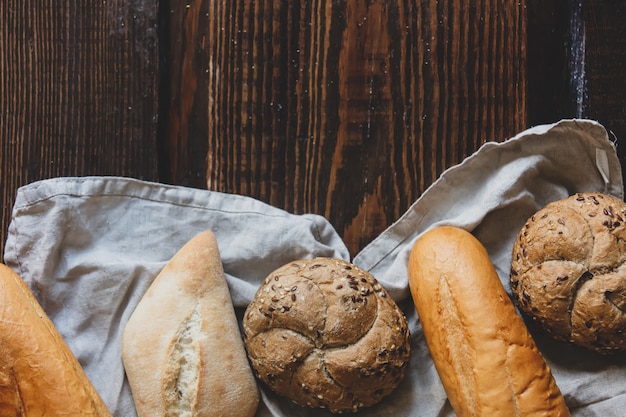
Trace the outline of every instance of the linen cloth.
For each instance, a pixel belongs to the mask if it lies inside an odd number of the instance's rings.
[[[322,255],[349,260],[372,273],[404,310],[410,325],[412,357],[408,373],[397,389],[379,404],[354,415],[359,416],[454,416],[427,349],[408,288],[407,266],[409,253],[417,237],[430,228],[445,224],[464,228],[474,233],[485,246],[507,291],[513,239],[528,217],[548,203],[577,192],[598,191],[623,199],[622,173],[614,144],[603,126],[592,120],[563,120],[557,123],[533,127],[503,142],[488,142],[461,163],[445,171],[395,223],[351,259],[347,248],[329,221],[315,214],[295,215],[248,197],[116,177],[53,178],[26,185],[17,191],[3,260],[24,279],[71,348],[115,417],[132,417],[136,415],[121,358],[121,334],[129,316],[156,275],[179,248],[201,230],[211,229],[216,235],[234,305],[240,318],[262,280],[273,270],[292,260]],[[626,406],[626,355],[602,356],[548,339],[530,327],[574,416],[618,416]],[[301,408],[262,389],[262,403],[256,416],[323,416],[329,413]]]

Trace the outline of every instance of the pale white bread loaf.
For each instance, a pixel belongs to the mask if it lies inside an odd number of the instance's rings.
[[[459,416],[519,417],[538,416],[570,416],[569,410],[548,366],[506,292],[484,247],[472,234],[462,229],[448,226],[432,229],[421,236],[414,245],[409,260],[409,285],[429,350],[452,407]]]
[[[217,243],[212,231],[205,231],[195,236],[177,252],[155,279],[135,309],[124,330],[122,347],[123,361],[139,417],[179,416],[216,416],[249,417],[255,414],[259,401],[259,391],[247,359],[236,316],[225,277]]]
[[[26,416],[30,417],[47,416],[111,416],[105,404],[84,372],[79,362],[19,275],[7,266],[0,264],[0,416]]]

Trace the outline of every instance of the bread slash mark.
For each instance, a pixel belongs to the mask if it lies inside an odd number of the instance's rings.
[[[189,417],[193,416],[198,394],[200,362],[201,354],[200,350],[201,326],[202,319],[198,310],[199,306],[197,304],[190,316],[182,322],[177,331],[176,336],[168,349],[164,366],[165,371],[162,380],[162,390],[166,406],[166,417]]]

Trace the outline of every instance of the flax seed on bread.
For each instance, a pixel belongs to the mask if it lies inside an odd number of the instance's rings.
[[[243,317],[244,338],[248,354],[256,374],[269,388],[303,406],[328,409],[333,412],[353,411],[373,405],[394,390],[404,376],[410,357],[409,331],[404,315],[385,290],[372,275],[345,261],[328,257],[294,261],[272,272],[261,285]]]
[[[523,313],[534,320],[538,326],[557,339],[569,342],[600,353],[608,353],[626,350],[626,205],[623,201],[608,195],[594,192],[576,194],[549,204],[530,217],[519,232],[513,248],[510,283],[515,302]]]

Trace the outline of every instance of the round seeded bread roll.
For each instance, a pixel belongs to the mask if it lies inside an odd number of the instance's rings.
[[[549,204],[530,218],[519,232],[513,248],[510,281],[513,297],[520,310],[556,339],[567,341],[600,353],[609,353],[626,349],[626,205],[623,201],[601,193],[580,193]]]
[[[355,411],[375,404],[395,389],[404,376],[410,357],[409,331],[404,314],[372,275],[345,261],[327,257],[292,262],[272,272],[261,285],[245,313],[243,321],[244,339],[250,361],[257,376],[273,391],[289,398],[299,405],[317,408],[327,408],[332,412]]]

